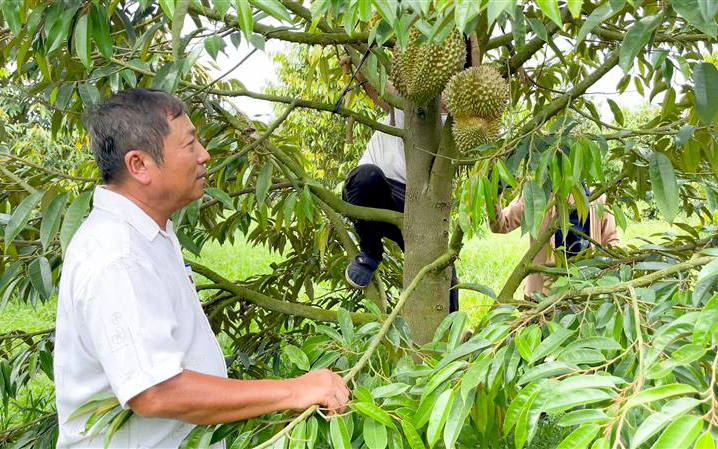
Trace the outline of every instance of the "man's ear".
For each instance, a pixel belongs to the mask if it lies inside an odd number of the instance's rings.
[[[144,185],[150,184],[151,179],[151,170],[156,165],[151,157],[148,153],[138,150],[130,150],[125,154],[124,159],[125,164],[129,177]]]

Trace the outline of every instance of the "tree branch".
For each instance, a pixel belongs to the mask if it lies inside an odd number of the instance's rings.
[[[284,314],[302,317],[318,321],[333,322],[337,324],[338,320],[336,311],[322,309],[315,307],[302,304],[279,300],[236,284],[230,281],[207,267],[195,262],[189,262],[193,271],[203,276],[213,282],[218,288],[232,293],[236,297],[231,299],[233,303],[240,300],[246,300],[264,309]],[[351,314],[353,321],[357,323],[364,323],[378,320],[376,316],[371,314],[355,312]],[[229,304],[223,303],[223,307]]]
[[[6,168],[2,165],[0,165],[0,172],[14,182],[22,187],[23,189],[32,194],[37,192],[37,190],[22,179]]]
[[[204,87],[184,80],[180,80],[180,84],[194,90],[205,91],[205,93],[210,94],[227,97],[246,97],[273,102],[289,104],[296,102],[296,107],[305,108],[335,113],[348,117],[353,117],[356,121],[365,125],[375,130],[399,137],[404,137],[404,130],[402,129],[383,124],[354,111],[344,108],[340,108],[335,112],[335,106],[332,104],[328,104],[316,101],[299,99],[283,96],[258,93],[243,89],[232,90],[218,89],[209,89],[205,90]],[[130,69],[136,72],[147,76],[154,77],[155,73],[133,65],[116,58],[110,58],[111,62]]]
[[[84,182],[90,182],[95,183],[100,180],[97,178],[89,178],[70,175],[61,172],[56,170],[44,167],[42,165],[35,163],[23,158],[11,154],[5,153],[0,153],[0,156],[8,158],[14,160],[23,164],[37,169],[49,174],[66,179]]]
[[[255,22],[253,25],[253,31],[263,35],[267,39],[274,39],[297,43],[313,45],[333,45],[357,43],[366,43],[369,38],[369,33],[358,33],[351,35],[341,32],[319,33],[315,33],[292,31],[274,27]],[[227,14],[223,17],[214,11],[206,8],[199,8],[193,4],[190,4],[190,10],[211,20],[224,23],[228,27],[238,30],[241,30],[238,19],[235,15]]]
[[[703,256],[685,262],[679,263],[665,269],[657,271],[629,281],[606,286],[587,287],[583,289],[571,289],[564,293],[554,298],[549,298],[536,305],[530,312],[533,316],[539,315],[549,308],[562,301],[569,298],[584,297],[591,297],[606,294],[612,294],[652,284],[653,283],[668,276],[704,265],[715,259],[713,256]]]
[[[372,208],[354,205],[344,201],[335,194],[324,187],[314,184],[309,186],[313,194],[321,199],[336,211],[347,217],[360,220],[373,221],[379,221],[393,224],[401,230],[403,225],[403,214],[392,210]]]
[[[260,137],[245,147],[238,153],[228,157],[217,166],[211,169],[208,173],[210,176],[216,173],[233,161],[243,156],[253,149],[262,144],[289,116],[296,106],[296,101],[293,101],[285,110],[283,114],[270,124],[270,125]],[[243,128],[237,119],[227,111],[220,107],[220,112],[229,123],[236,129],[241,129]]]
[[[254,193],[256,191],[256,187],[250,187],[231,192],[227,194],[231,197],[234,197],[246,194]],[[293,184],[289,182],[283,182],[279,183],[273,184],[267,189],[270,191],[285,189],[293,187]],[[200,206],[200,210],[210,207],[220,202],[216,199],[211,199],[213,200],[208,201]]]
[[[610,56],[585,79],[572,88],[564,95],[555,99],[541,110],[534,118],[521,128],[517,135],[521,136],[528,135],[566,107],[572,100],[579,97],[585,93],[588,88],[597,82],[617,64],[619,60],[618,52],[613,52]]]

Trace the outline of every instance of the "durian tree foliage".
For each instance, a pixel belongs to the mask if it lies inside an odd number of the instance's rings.
[[[718,269],[715,228],[716,209],[718,74],[710,56],[717,35],[716,2],[695,0],[518,1],[514,0],[246,0],[79,1],[0,0],[0,85],[23,91],[22,114],[0,114],[0,209],[3,235],[0,262],[0,303],[45,301],[55,293],[65,246],[89,209],[98,174],[89,156],[55,166],[18,129],[18,123],[40,108],[48,112],[47,129],[57,142],[70,142],[90,156],[82,118],[86,109],[117,90],[139,86],[162,88],[183,98],[211,157],[206,195],[174,216],[180,240],[201,280],[198,287],[211,324],[234,357],[230,375],[241,378],[294,375],[324,366],[344,372],[355,393],[349,413],[326,422],[310,409],[299,416],[283,414],[219,426],[197,426],[184,446],[202,447],[224,438],[232,448],[411,447],[712,448],[718,433],[716,386],[718,297],[713,296]],[[369,132],[380,131],[404,138],[408,180],[404,214],[343,203],[335,185],[322,178],[312,161],[337,153],[298,139],[306,133],[286,129],[293,118],[307,110],[324,112],[324,118]],[[521,194],[527,205],[521,229],[536,239],[496,295],[480,285],[461,285],[496,297],[471,339],[463,343],[467,314],[447,314],[451,264],[460,255],[462,240],[483,228],[497,201],[507,202]],[[52,330],[0,334],[0,388],[3,410],[22,410],[22,422],[2,421],[0,443],[16,447],[52,447],[57,426],[51,398],[18,405],[36,376],[52,376]],[[601,211],[625,226],[626,214],[638,216],[638,202],[648,198],[679,232],[645,238],[644,245],[614,248],[597,245],[567,262],[558,250],[555,264],[538,266],[532,262],[574,208],[585,217],[589,202],[605,194],[608,206]],[[249,61],[227,76],[214,77],[201,61],[245,40],[259,49],[270,38],[305,46],[310,75],[305,88],[253,93],[242,85],[242,70],[253,70]],[[391,252],[366,294],[343,287],[343,269],[357,252],[350,219],[372,219],[402,227],[406,253]],[[200,250],[207,241],[232,242],[239,231],[282,255],[270,274],[236,280],[203,265]],[[613,119],[599,113],[606,103],[594,90],[617,66],[623,73],[610,92],[637,91],[662,104],[659,116],[630,127],[617,103],[607,100]],[[405,112],[404,129],[383,124],[353,77],[338,68],[346,57],[386,104]],[[119,428],[134,417],[104,397],[84,408],[90,432]],[[277,103],[281,110],[270,124],[255,123],[231,104],[239,96]],[[534,302],[523,299],[519,288],[524,277],[537,271],[555,279],[551,291]],[[450,114],[443,122],[439,98],[443,91]],[[542,230],[543,217],[554,208],[557,216]]]

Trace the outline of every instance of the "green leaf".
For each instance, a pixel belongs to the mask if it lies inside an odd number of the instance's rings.
[[[439,385],[443,385],[446,380],[454,373],[460,368],[466,364],[462,361],[454,361],[441,369],[432,376],[427,383],[422,394],[422,398],[426,397],[434,391]]]
[[[354,329],[352,319],[350,314],[347,310],[340,306],[337,310],[337,315],[342,334],[344,341],[347,346],[351,346],[354,340]]]
[[[571,433],[558,445],[556,449],[582,449],[586,448],[599,432],[600,428],[598,424],[587,423],[582,425]]]
[[[693,386],[685,384],[674,383],[650,388],[642,391],[628,400],[626,403],[625,407],[629,408],[653,402],[659,400],[674,396],[693,394],[697,392]]]
[[[476,291],[481,293],[495,300],[497,296],[494,290],[487,286],[481,284],[473,283],[459,283],[452,288],[457,289],[463,289]]]
[[[229,194],[222,190],[214,187],[206,187],[204,191],[218,201],[221,202],[224,207],[230,210],[234,209],[233,201]]]
[[[663,19],[663,14],[657,14],[651,16],[645,17],[634,24],[626,33],[619,52],[619,64],[625,74],[628,74],[636,58],[640,52],[648,43],[651,35]]]
[[[514,187],[518,184],[515,178],[511,173],[503,160],[499,160],[496,164],[501,178],[505,183],[512,187]]]
[[[605,21],[615,13],[612,9],[610,1],[605,1],[602,5],[593,10],[581,27],[577,36],[575,45],[578,46],[594,28]]]
[[[577,390],[571,390],[562,394],[558,397],[553,398],[547,405],[544,410],[549,413],[556,413],[565,411],[574,407],[586,405],[612,399],[614,396],[604,390],[589,388]]]
[[[535,394],[538,393],[543,386],[543,382],[533,382],[523,388],[515,398],[510,403],[505,416],[503,426],[504,436],[508,435],[512,428],[518,421],[520,414],[527,404],[529,399]]]
[[[96,4],[92,5],[91,15],[93,35],[96,44],[102,56],[108,59],[113,55],[113,41],[110,34],[110,22],[106,16],[105,7],[101,8]]]
[[[578,410],[567,413],[561,416],[561,417],[557,423],[557,425],[564,427],[570,427],[581,424],[588,423],[601,423],[610,421],[611,418],[601,410],[595,409],[587,409],[583,410]]]
[[[179,60],[180,56],[181,38],[181,33],[186,15],[188,11],[190,0],[179,0],[176,4],[172,16],[171,32],[172,36],[172,59],[175,61]],[[216,38],[220,36],[212,36]],[[206,46],[206,40],[205,42],[205,48]]]
[[[5,247],[9,246],[26,226],[31,216],[33,210],[39,202],[44,194],[41,190],[26,196],[15,209],[12,214],[4,230],[4,237]]]
[[[252,37],[253,29],[253,17],[252,8],[248,1],[244,0],[235,0],[234,4],[238,14],[238,20],[240,28],[243,32],[247,41],[250,42]]]
[[[307,435],[308,439],[307,446],[308,449],[314,449],[318,438],[319,425],[316,417],[312,417],[308,419]]]
[[[382,19],[393,29],[397,19],[396,14],[396,3],[392,1],[388,0],[372,0],[372,3],[376,9]]]
[[[710,431],[706,431],[704,434],[699,437],[695,444],[694,449],[715,449],[714,441]]]
[[[465,400],[459,398],[455,398],[447,419],[444,432],[444,447],[447,449],[453,449],[472,408],[475,396],[471,395]]]
[[[566,378],[562,380],[553,388],[556,393],[563,393],[572,390],[590,388],[606,388],[611,389],[615,388],[616,384],[624,383],[625,381],[621,377],[602,375],[579,375]]]
[[[566,346],[565,351],[583,348],[587,348],[601,350],[621,350],[622,348],[620,344],[615,340],[611,338],[598,336],[586,337],[575,341]]]
[[[411,386],[407,384],[401,383],[392,383],[394,384],[385,385],[375,388],[371,393],[373,397],[377,399],[391,397],[399,395],[407,391]]]
[[[667,403],[662,407],[660,411],[653,414],[644,420],[632,436],[630,448],[633,449],[637,448],[666,426],[681,416],[686,414],[700,404],[699,400],[692,398],[678,398]]]
[[[65,254],[72,237],[80,225],[88,211],[90,202],[92,198],[92,192],[90,191],[80,193],[67,210],[60,229],[60,241],[63,254]]]
[[[537,238],[541,227],[546,210],[546,199],[544,191],[538,186],[536,182],[532,180],[526,183],[523,190],[523,198],[525,206],[523,219],[525,220],[526,227],[529,231],[532,237]]]
[[[463,33],[469,33],[468,27],[471,22],[479,13],[481,9],[481,3],[474,0],[457,0],[454,12],[454,20],[459,31]],[[488,24],[492,24],[490,20]],[[504,1],[503,3],[509,3]]]
[[[57,233],[60,225],[62,212],[68,199],[67,193],[57,195],[51,202],[43,216],[40,229],[40,239],[44,252],[47,252],[49,245]]]
[[[338,449],[352,449],[351,447],[349,435],[344,420],[341,416],[333,416],[330,421],[330,435],[333,448]]]
[[[364,442],[369,449],[384,449],[387,445],[387,429],[383,424],[370,418],[364,420],[362,432],[364,440]]]
[[[612,112],[614,116],[615,121],[621,126],[624,126],[625,122],[623,114],[620,108],[616,103],[616,102],[611,99],[607,99],[607,101]]]
[[[671,5],[679,15],[686,19],[690,25],[715,38],[718,30],[714,16],[706,17],[703,12],[710,14],[709,8],[714,10],[715,6],[714,0],[682,0],[678,1],[674,0]],[[701,4],[712,5],[703,8]]]
[[[665,154],[658,152],[653,152],[649,158],[649,170],[652,187],[658,208],[666,220],[671,224],[679,211],[680,206],[679,201],[679,189],[674,170],[670,160]]]
[[[407,420],[402,419],[401,424],[404,434],[409,445],[411,449],[425,449],[425,446],[420,436],[412,424]]]
[[[80,60],[86,68],[90,69],[93,64],[91,53],[92,29],[92,23],[89,15],[82,15],[77,21],[74,31],[74,37],[73,41],[76,53]]]
[[[690,415],[680,417],[668,426],[651,448],[654,449],[687,449],[692,442],[698,437],[702,429],[703,421],[700,417]]]
[[[31,262],[28,267],[28,274],[32,285],[38,292],[43,299],[47,299],[50,297],[52,290],[52,271],[48,260],[43,256],[41,256]]]
[[[70,23],[80,5],[67,8],[54,22],[50,28],[47,38],[47,49],[46,54],[48,54],[59,48],[68,36]]]
[[[562,27],[562,21],[560,11],[558,4],[558,0],[537,0],[537,3],[542,12],[548,17],[560,28]]]
[[[284,354],[290,359],[290,361],[303,371],[308,371],[310,368],[310,363],[308,358],[306,354],[299,348],[291,344],[287,344],[283,349]]]
[[[301,421],[292,431],[289,444],[288,449],[304,449],[306,445],[307,440],[306,435],[306,421]]]
[[[521,385],[540,379],[569,373],[575,370],[576,367],[562,362],[552,361],[537,366],[526,371],[522,377],[518,380],[518,384]]]
[[[292,22],[292,18],[286,8],[277,0],[249,0],[250,3],[259,9],[265,12],[279,20],[283,20],[288,22]]]
[[[257,203],[262,204],[265,200],[270,186],[272,181],[273,165],[271,162],[266,162],[263,166],[259,175],[257,179],[256,191]]]
[[[693,342],[698,345],[705,346],[710,341],[718,328],[718,296],[714,296],[708,303],[697,319],[693,331]],[[2,290],[2,283],[0,283],[0,293]]]
[[[439,439],[442,430],[448,417],[450,409],[454,399],[454,389],[450,389],[443,392],[439,397],[433,407],[427,430],[427,440],[429,444],[429,448],[432,449]]]
[[[718,109],[718,72],[713,64],[709,63],[699,63],[694,66],[693,70],[693,74],[695,101],[695,107],[699,117],[706,126],[711,126],[712,123]]]
[[[5,20],[12,33],[16,36],[18,36],[22,29],[22,24],[20,18],[20,8],[24,7],[21,2],[11,0],[0,2],[0,9]]]
[[[569,10],[574,18],[578,19],[580,17],[583,0],[568,0],[568,6]]]
[[[204,40],[204,46],[210,56],[216,61],[219,53],[221,51],[225,48],[226,44],[222,37],[218,35],[213,36],[209,37]]]
[[[83,83],[78,85],[78,92],[82,100],[86,107],[90,107],[99,103],[101,99],[100,94],[98,88],[93,84],[87,83]]]
[[[505,9],[513,10],[516,1],[500,0],[489,0],[487,8],[487,21],[489,25],[493,24],[494,22],[501,14]],[[476,4],[475,8],[478,10],[481,2],[472,2]]]
[[[552,354],[569,338],[575,333],[572,331],[558,327],[549,337],[542,341],[536,349],[532,353],[529,363],[532,364],[548,355]]]
[[[467,398],[472,390],[478,385],[486,380],[486,376],[490,365],[492,361],[492,359],[486,356],[485,358],[477,359],[462,377],[461,386],[461,395],[463,399]]]
[[[244,449],[248,446],[251,441],[251,437],[253,433],[252,431],[246,431],[238,435],[236,439],[232,443],[228,449]]]
[[[618,226],[625,232],[627,228],[627,220],[625,215],[621,207],[618,203],[614,203],[611,207],[613,212],[614,218]]]
[[[704,266],[698,274],[692,297],[692,301],[695,306],[700,305],[707,297],[710,293],[711,289],[718,279],[718,259],[716,259]]]
[[[383,410],[379,407],[372,403],[368,402],[356,402],[351,404],[351,406],[361,413],[382,424],[392,429],[396,429],[395,425],[391,417]]]

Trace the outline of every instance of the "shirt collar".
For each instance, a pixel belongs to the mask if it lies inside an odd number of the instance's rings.
[[[128,223],[144,236],[147,240],[152,241],[157,234],[163,232],[157,223],[138,206],[128,198],[120,194],[107,189],[106,186],[96,186],[93,198],[93,207],[104,210],[122,219]],[[168,220],[166,226],[166,232],[172,232],[172,222]]]

